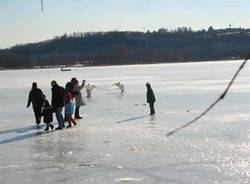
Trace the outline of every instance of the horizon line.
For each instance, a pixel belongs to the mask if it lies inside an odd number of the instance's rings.
[[[65,35],[70,36],[75,33],[80,33],[84,34],[91,33],[101,33],[118,32],[138,32],[143,33],[152,32],[156,32],[162,29],[164,29],[168,31],[169,32],[173,32],[178,31],[179,28],[185,28],[189,29],[194,32],[203,31],[203,30],[208,31],[209,28],[211,27],[215,30],[223,30],[232,29],[230,30],[239,29],[246,30],[250,29],[250,27],[230,27],[231,26],[229,23],[229,27],[224,28],[216,28],[212,26],[207,26],[209,27],[207,28],[198,29],[194,29],[191,27],[183,26],[172,28],[168,28],[162,27],[158,29],[152,30],[144,30],[146,31],[140,30],[112,30],[100,31],[102,30],[96,31],[81,31],[69,32],[58,35],[54,35],[53,38],[49,38],[41,40],[34,41],[22,43],[16,43],[16,44],[5,47],[0,48],[0,50],[5,50],[13,48],[13,47],[27,45],[32,44],[36,44],[44,42],[53,40],[57,38],[57,37],[61,37]]]

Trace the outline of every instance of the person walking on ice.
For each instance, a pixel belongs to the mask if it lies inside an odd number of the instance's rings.
[[[28,109],[31,103],[32,103],[33,108],[36,121],[36,123],[38,126],[41,122],[41,113],[44,100],[43,93],[37,86],[37,83],[35,82],[32,83],[32,88],[29,94],[27,106]]]
[[[45,125],[46,123],[46,129],[45,127],[44,131],[49,131],[49,129],[50,127],[52,131],[54,129],[54,125],[50,123],[54,122],[53,121],[53,108],[50,104],[46,98],[45,94],[44,96],[44,102],[42,110],[42,116],[45,118],[43,118]]]
[[[77,123],[76,122],[72,117],[74,110],[73,96],[73,92],[74,84],[72,82],[68,82],[66,85],[65,90],[64,103],[65,101],[65,114],[66,120],[68,123],[67,129],[68,128],[72,127],[72,122],[75,127]]]
[[[73,90],[73,96],[75,99],[75,119],[82,119],[82,117],[80,115],[80,107],[86,105],[86,103],[83,99],[81,91],[84,87],[86,82],[86,80],[83,80],[80,86],[78,79],[74,77],[74,78],[71,79],[71,81],[74,85]]]
[[[149,103],[150,111],[150,115],[154,115],[155,113],[154,104],[156,100],[155,97],[153,90],[151,87],[150,83],[147,82],[146,84],[147,90],[147,95],[146,93],[147,99],[147,103]]]
[[[56,130],[60,130],[64,128],[64,119],[62,113],[62,112],[64,105],[64,93],[65,91],[63,87],[59,86],[55,80],[54,79],[51,83],[52,96],[51,101],[51,106],[52,106],[54,111],[56,115],[56,118],[58,122],[58,128],[57,126]]]

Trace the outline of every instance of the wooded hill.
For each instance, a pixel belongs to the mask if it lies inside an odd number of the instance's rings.
[[[80,33],[67,34],[48,40],[37,43],[19,45],[6,49],[0,50],[0,67],[5,68],[28,68],[61,65],[72,65],[76,64],[97,65],[139,64],[140,63],[178,62],[199,61],[218,60],[237,59],[241,59],[250,53],[250,29],[237,28],[219,29],[214,30],[211,26],[208,30],[193,31],[189,28],[184,27],[173,30],[161,29],[151,32],[122,32],[118,31],[106,32]]]

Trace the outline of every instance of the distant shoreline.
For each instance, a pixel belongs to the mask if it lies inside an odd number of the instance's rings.
[[[206,30],[193,31],[191,28],[181,27],[175,30],[170,30],[162,28],[157,31],[138,32],[134,31],[120,31],[80,33],[65,34],[52,39],[34,43],[17,45],[7,49],[0,50],[0,67],[6,69],[10,69],[47,68],[62,66],[69,67],[77,65],[86,66],[103,66],[118,65],[141,64],[168,63],[201,62],[208,60],[216,61],[225,60],[232,60],[243,59],[249,54],[250,48],[250,29],[240,28],[215,29],[211,26]]]
[[[73,69],[71,68],[78,68],[93,67],[118,66],[126,66],[141,65],[145,65],[162,64],[175,64],[192,63],[202,63],[215,62],[232,61],[239,61],[243,59],[226,59],[224,60],[210,60],[198,61],[200,60],[194,61],[185,61],[179,62],[175,61],[171,62],[170,61],[166,62],[157,62],[145,63],[141,62],[129,64],[123,63],[125,64],[111,64],[113,65],[105,64],[98,64],[100,65],[95,64],[91,65],[92,64],[84,65],[84,64],[80,66],[78,65],[67,65],[69,66],[63,65],[39,66],[31,67],[27,67],[9,68],[0,68],[0,73],[1,71],[16,70],[27,70],[44,69],[56,69],[56,68],[60,69],[61,67]],[[59,71],[64,72],[70,72],[68,71],[63,71],[59,70]]]

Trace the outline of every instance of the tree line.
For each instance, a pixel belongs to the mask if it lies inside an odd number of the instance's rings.
[[[53,39],[44,41],[37,43],[17,45],[7,49],[0,50],[0,68],[26,68],[81,64],[88,65],[111,65],[126,64],[179,62],[238,59],[244,58],[250,51],[250,29],[238,28],[216,29],[210,27],[206,30],[193,31],[191,28],[182,27],[174,30],[170,30],[162,28],[157,31],[138,32],[120,31],[103,32],[75,33],[58,36]]]

